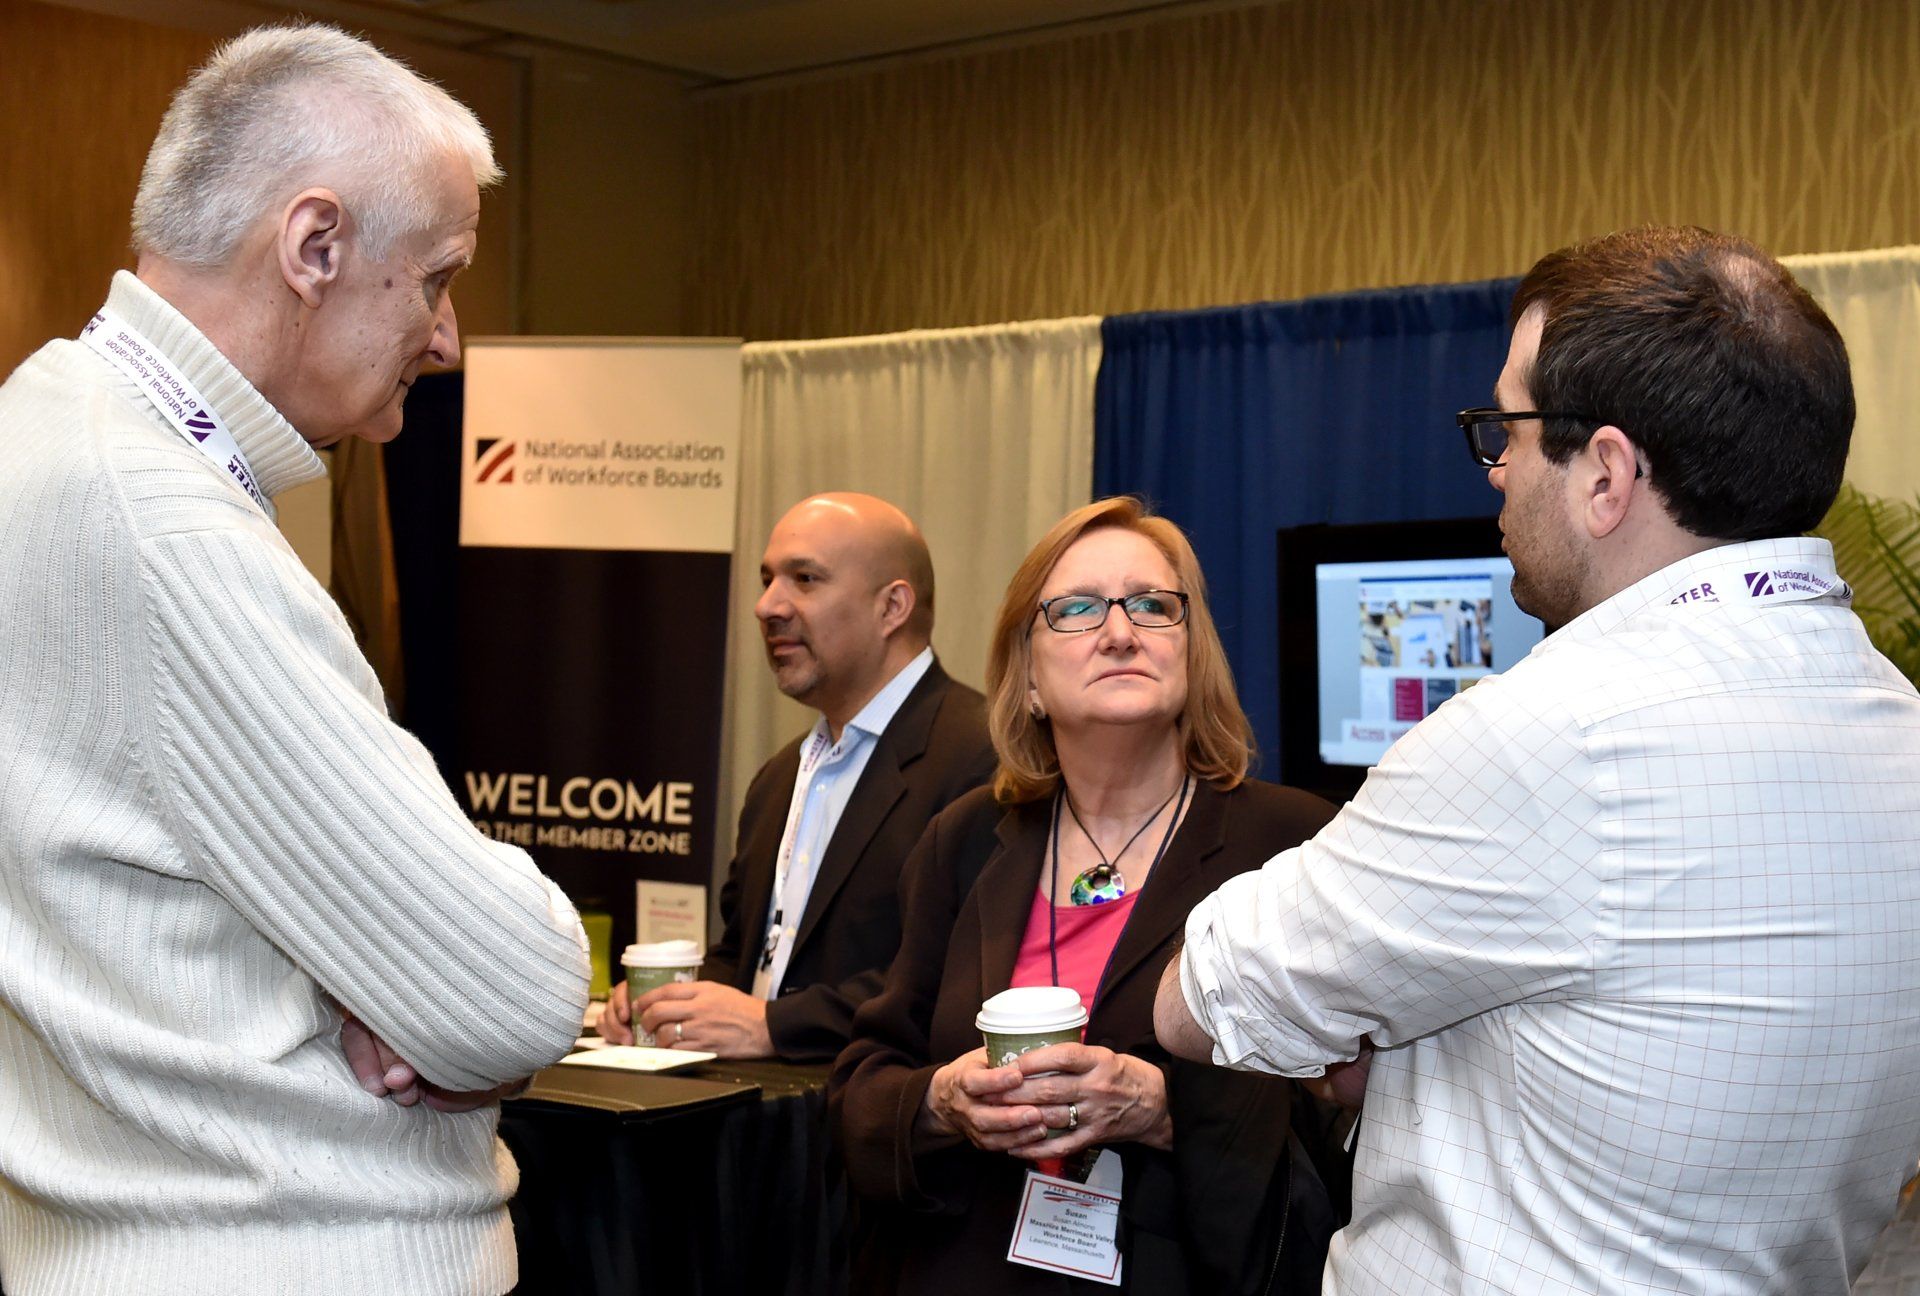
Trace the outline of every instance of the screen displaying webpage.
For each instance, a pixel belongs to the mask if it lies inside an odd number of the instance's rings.
[[[1512,567],[1504,557],[1319,564],[1316,569],[1320,758],[1329,765],[1372,766],[1403,733],[1461,691],[1524,658],[1544,634],[1540,621],[1518,609],[1511,597]]]

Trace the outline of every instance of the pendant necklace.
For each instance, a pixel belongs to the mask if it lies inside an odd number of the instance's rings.
[[[1120,861],[1147,829],[1188,786],[1190,776],[1183,774],[1182,781],[1148,817],[1110,859],[1079,816],[1070,795],[1063,785],[1061,795],[1074,822],[1099,857],[1100,862],[1076,875],[1070,884],[1069,901],[1075,906],[1094,905],[1118,900],[1127,893],[1127,882],[1120,869]]]
[[[1181,784],[1129,840],[1112,861],[1108,861],[1074,810],[1063,784],[1053,804],[1050,827],[1051,845],[1051,872],[1046,905],[1049,923],[1049,952],[1053,985],[1060,985],[1057,946],[1057,909],[1052,898],[1058,879],[1060,806],[1063,801],[1103,862],[1076,876],[1070,886],[1070,903],[1077,906],[1098,904],[1119,899],[1126,893],[1126,883],[1117,866],[1122,855],[1178,794],[1180,799],[1150,867],[1156,867],[1165,855],[1185,807],[1191,781],[1191,774],[1184,774]]]

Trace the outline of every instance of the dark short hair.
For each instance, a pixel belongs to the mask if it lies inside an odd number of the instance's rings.
[[[1698,536],[1731,541],[1801,534],[1819,523],[1839,490],[1856,410],[1844,341],[1821,307],[1780,263],[1746,240],[1693,227],[1644,227],[1600,237],[1551,253],[1535,265],[1518,288],[1510,315],[1514,324],[1537,305],[1545,315],[1538,353],[1525,382],[1535,409],[1579,412],[1621,428],[1646,457],[1649,480],[1678,524]],[[1543,430],[1542,450],[1551,462],[1564,463],[1588,443],[1595,423],[1553,418]]]

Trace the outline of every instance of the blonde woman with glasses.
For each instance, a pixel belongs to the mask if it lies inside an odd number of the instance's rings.
[[[1178,528],[1128,497],[1077,508],[1043,536],[1016,571],[995,623],[987,683],[991,732],[999,764],[994,784],[958,801],[931,824],[906,868],[902,946],[882,993],[863,1008],[834,1075],[832,1109],[871,1238],[858,1262],[864,1287],[906,1293],[1030,1293],[1130,1289],[1144,1293],[1317,1291],[1332,1213],[1322,1181],[1290,1130],[1293,1105],[1311,1102],[1293,1082],[1174,1060],[1152,1036],[1153,993],[1193,904],[1225,880],[1312,836],[1333,808],[1306,793],[1247,780],[1251,741],[1191,547]],[[993,1066],[974,1020],[984,1000],[1010,987],[1061,986],[1089,1013],[1081,1036]]]

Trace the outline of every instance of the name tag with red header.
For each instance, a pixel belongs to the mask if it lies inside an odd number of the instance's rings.
[[[1010,1262],[1116,1287],[1121,1283],[1122,1260],[1117,1244],[1123,1173],[1119,1156],[1109,1148],[1101,1151],[1085,1183],[1032,1171],[1027,1174],[1016,1224],[1007,1257]]]

